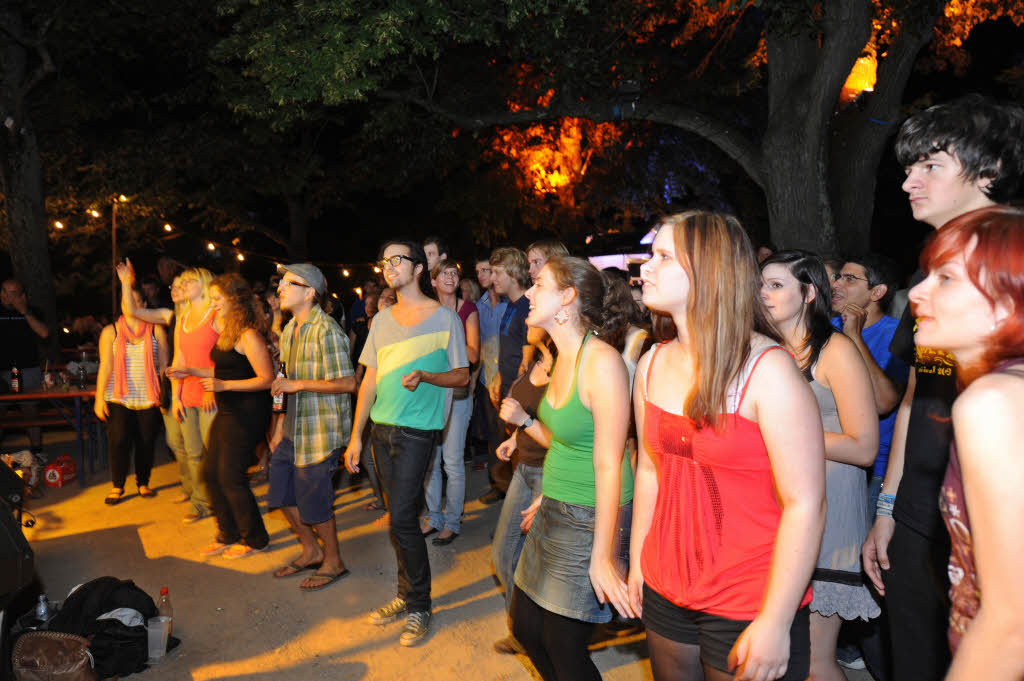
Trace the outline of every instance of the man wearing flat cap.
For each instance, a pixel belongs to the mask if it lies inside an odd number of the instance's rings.
[[[302,554],[273,573],[276,578],[284,578],[310,571],[299,587],[306,592],[326,588],[348,573],[340,555],[333,506],[334,493],[332,476],[340,461],[340,452],[349,440],[351,417],[351,395],[356,389],[347,337],[336,321],[324,312],[319,303],[326,294],[326,281],[321,271],[310,263],[284,265],[278,291],[281,308],[293,315],[281,334],[281,358],[287,376],[277,378],[272,385],[272,395],[285,395],[285,413],[276,415],[272,430],[268,501],[271,507],[280,507],[301,542]]]

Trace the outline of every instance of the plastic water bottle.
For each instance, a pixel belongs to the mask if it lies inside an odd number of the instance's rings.
[[[272,399],[272,411],[275,413],[285,413],[287,408],[285,394],[281,392],[280,394],[274,395]],[[285,378],[286,374],[285,363],[282,362],[277,374],[277,378]]]
[[[35,608],[35,613],[36,619],[40,622],[46,622],[50,617],[50,611],[48,601],[45,594],[41,594],[39,597],[38,602]]]
[[[170,623],[169,627],[169,631],[173,631],[173,610],[170,599],[168,587],[161,587],[159,599],[157,604],[158,616],[169,618]]]
[[[12,393],[19,393],[21,388],[20,381],[20,373],[17,367],[12,365],[10,373],[11,373],[10,386]]]

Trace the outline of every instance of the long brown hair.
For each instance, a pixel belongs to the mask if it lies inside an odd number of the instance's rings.
[[[687,303],[687,323],[695,366],[695,382],[686,397],[683,411],[700,427],[718,427],[726,410],[729,389],[749,357],[752,334],[757,331],[781,343],[781,338],[772,325],[760,297],[761,278],[754,252],[748,237],[739,221],[731,215],[694,211],[689,211],[664,218],[660,229],[671,229],[677,258],[690,278],[690,288]],[[670,316],[655,313],[652,325],[657,340],[676,339],[678,332]]]
[[[210,287],[216,287],[230,303],[225,314],[221,315],[222,327],[216,345],[220,350],[228,350],[234,347],[245,330],[251,328],[266,337],[268,326],[266,316],[255,308],[255,300],[249,283],[237,273],[225,273],[214,278],[210,283]]]

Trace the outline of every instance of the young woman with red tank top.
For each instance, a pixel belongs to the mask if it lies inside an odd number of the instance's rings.
[[[946,351],[954,357],[962,390],[951,408],[954,441],[938,504],[950,536],[952,548],[948,566],[951,605],[948,634],[953,657],[947,681],[1006,681],[1024,678],[1024,584],[1019,576],[1024,560],[1024,535],[1019,526],[1024,513],[1024,460],[1021,456],[1024,437],[1024,210],[994,206],[970,212],[942,226],[922,253],[921,263],[928,276],[909,293],[918,324],[914,339],[917,346]]]
[[[643,303],[655,313],[655,335],[663,342],[644,355],[639,364],[633,396],[639,442],[628,588],[632,609],[640,614],[646,628],[654,679],[805,679],[809,668],[808,604],[812,596],[809,587],[824,523],[824,459],[822,427],[814,397],[791,357],[781,349],[758,296],[760,278],[751,245],[739,223],[732,217],[692,211],[665,219],[654,240],[651,260],[642,267]]]

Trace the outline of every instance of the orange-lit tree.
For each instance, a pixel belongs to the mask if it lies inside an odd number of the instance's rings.
[[[220,6],[236,23],[223,48],[239,56],[255,86],[250,97],[238,106],[278,120],[300,117],[306,104],[337,106],[364,100],[383,110],[391,103],[417,106],[463,131],[552,122],[567,116],[594,122],[643,121],[679,128],[712,142],[763,190],[773,238],[781,244],[828,252],[863,249],[868,243],[877,165],[902,113],[904,88],[923,45],[937,35],[943,46],[936,54],[958,55],[957,41],[978,21],[1006,13],[1021,21],[1020,4],[994,0],[692,0],[506,0],[500,3],[472,0],[453,5],[435,0],[386,0],[369,4],[355,0],[308,0],[302,3],[223,0]],[[856,61],[868,54],[877,64],[873,91],[841,95]],[[508,102],[522,96],[522,83],[506,75],[524,64],[540,76],[529,95],[544,101],[515,111]],[[566,173],[546,166],[540,183],[562,182]]]

